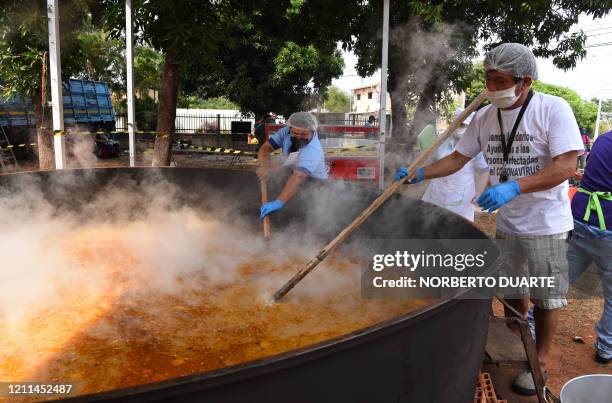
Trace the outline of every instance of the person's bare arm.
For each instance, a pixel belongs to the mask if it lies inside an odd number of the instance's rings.
[[[431,179],[450,175],[461,169],[471,158],[468,157],[456,151],[430,165],[424,167],[424,179]],[[416,172],[409,172],[408,179],[409,180],[416,178]]]
[[[283,189],[278,198],[280,200],[285,203],[291,199],[297,192],[301,186],[306,180],[308,176],[303,172],[298,170],[294,170],[292,174],[288,179]]]
[[[548,166],[532,175],[518,179],[517,181],[519,185],[521,193],[528,193],[546,190],[558,185],[573,176],[574,174],[577,161],[578,151],[571,151],[557,156],[553,158],[553,162]]]

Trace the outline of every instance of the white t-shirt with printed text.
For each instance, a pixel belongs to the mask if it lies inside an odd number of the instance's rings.
[[[532,175],[549,165],[554,157],[572,151],[584,151],[577,122],[569,105],[563,98],[536,92],[526,110],[517,130],[511,149],[506,167],[510,180]],[[502,232],[517,235],[551,235],[573,230],[573,224],[568,189],[568,181],[564,182],[548,190],[522,194],[499,209],[497,217],[497,229]],[[458,144],[456,150],[463,155],[472,158],[482,151],[489,168],[489,177],[492,185],[498,184],[503,165],[503,159],[497,110],[493,105],[488,105],[477,112]],[[507,139],[521,108],[517,108],[510,110],[502,110],[501,115],[504,132]]]

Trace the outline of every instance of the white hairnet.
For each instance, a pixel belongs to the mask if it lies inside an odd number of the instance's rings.
[[[318,127],[318,123],[316,117],[312,114],[308,112],[296,112],[291,114],[287,121],[287,126],[303,129],[307,129],[312,131],[316,131]]]
[[[474,111],[473,113],[469,114],[463,122],[462,124],[469,125],[469,124],[475,115]],[[464,108],[457,108],[454,113],[453,119],[457,119],[464,110]]]
[[[495,70],[511,74],[516,77],[523,78],[529,75],[536,81],[538,78],[538,71],[535,57],[529,48],[521,44],[515,43],[505,43],[496,47],[487,53],[483,63],[486,71],[490,71]]]

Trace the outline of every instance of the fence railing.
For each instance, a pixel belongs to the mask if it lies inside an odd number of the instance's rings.
[[[254,125],[254,119],[233,115],[225,115],[217,114],[213,115],[195,114],[177,114],[175,121],[175,133],[218,133],[231,134],[231,125],[233,121],[250,122],[252,128]],[[125,114],[116,114],[116,130],[121,131],[127,131],[127,118]]]
[[[212,134],[216,133],[225,134],[230,134],[232,121],[250,122],[253,129],[255,123],[254,119],[241,118],[233,115],[185,115],[181,114],[176,116],[175,123],[175,133],[205,133]],[[322,125],[349,126],[378,127],[378,119],[371,125],[368,124],[367,118],[356,116],[352,116],[345,119],[325,119]],[[127,131],[127,119],[125,114],[116,114],[116,131]]]

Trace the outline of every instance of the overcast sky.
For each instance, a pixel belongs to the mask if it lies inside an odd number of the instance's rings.
[[[605,45],[589,47],[586,58],[579,62],[576,68],[565,72],[553,66],[552,60],[538,59],[538,63],[540,80],[547,83],[562,85],[574,89],[584,98],[588,99],[595,97],[612,98],[612,14],[600,19],[594,20],[587,16],[583,16],[573,30],[583,29],[588,36],[587,46],[602,44]],[[348,92],[355,87],[372,82],[378,82],[380,78],[380,72],[373,76],[365,79],[358,76],[355,71],[356,55],[344,52],[345,68],[342,77],[333,81],[333,84]]]

